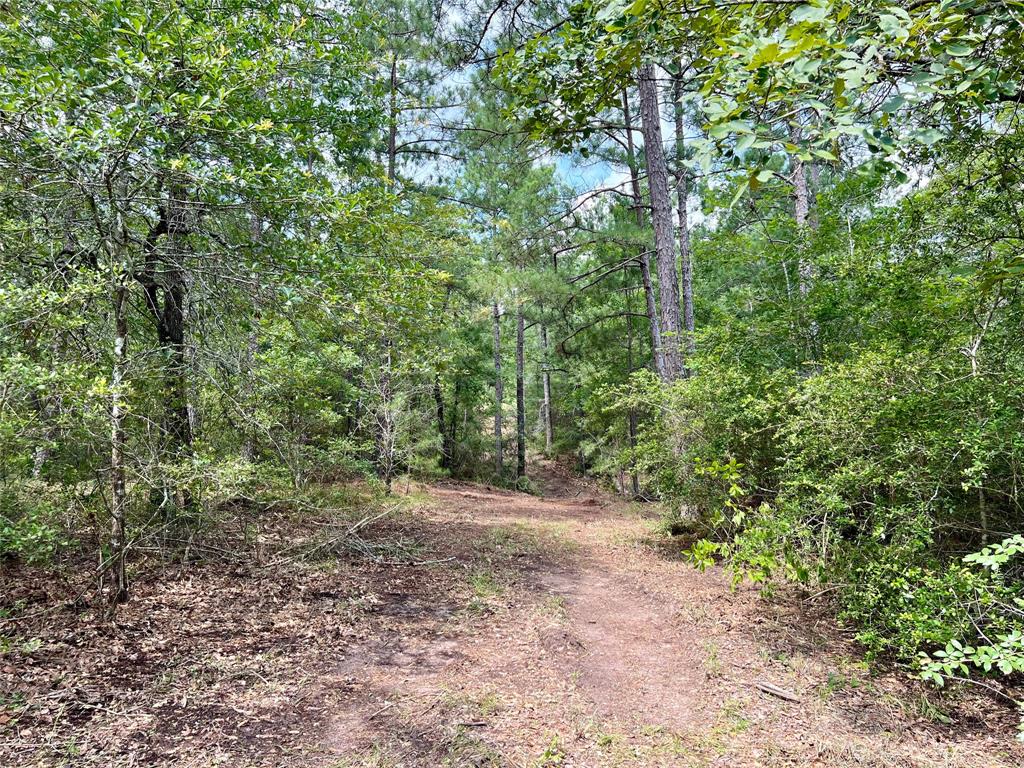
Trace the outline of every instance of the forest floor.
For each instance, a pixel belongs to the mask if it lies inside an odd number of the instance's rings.
[[[112,624],[85,605],[47,611],[72,585],[39,576],[31,589],[2,595],[20,600],[21,619],[0,626],[0,766],[268,766],[352,768],[507,766],[524,767],[756,766],[1008,768],[1024,764],[1024,753],[1012,739],[1015,712],[977,694],[939,695],[895,672],[868,671],[855,647],[823,610],[792,595],[765,600],[749,585],[733,589],[721,569],[699,572],[682,561],[679,543],[660,533],[650,511],[606,496],[548,464],[536,468],[540,497],[454,482],[418,490],[411,505],[352,529],[352,521],[306,520],[308,541],[302,559],[261,555],[262,566],[241,558],[148,573]],[[292,553],[297,531],[283,525],[262,535]],[[795,702],[763,691],[758,684],[772,684],[798,698]],[[26,581],[23,570],[0,578],[0,589]]]

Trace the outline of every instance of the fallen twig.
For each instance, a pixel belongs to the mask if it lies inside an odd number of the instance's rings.
[[[761,691],[790,702],[800,703],[801,699],[794,693],[768,682],[758,681],[755,685]]]
[[[375,559],[374,562],[381,565],[412,567],[418,567],[430,565],[439,564],[455,561],[456,557],[450,557],[446,558],[417,561],[380,560]]]

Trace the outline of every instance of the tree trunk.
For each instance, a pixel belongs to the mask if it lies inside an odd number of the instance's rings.
[[[435,411],[437,422],[438,431],[441,438],[441,451],[440,468],[451,471],[451,447],[446,429],[445,410],[444,398],[439,375],[435,374],[433,386],[433,395],[435,403]]]
[[[458,412],[462,390],[462,377],[455,377],[454,389],[450,408],[448,410],[450,414],[449,421],[445,434],[445,440],[450,452],[449,460],[451,465],[450,470],[455,470],[456,449],[458,432]]]
[[[641,120],[650,194],[660,301],[660,326],[664,365],[663,379],[670,381],[680,377],[683,371],[680,343],[682,332],[680,313],[678,276],[676,267],[673,217],[668,182],[668,170],[662,142],[661,119],[654,66],[649,63],[641,68],[639,83]]]
[[[664,378],[664,363],[661,346],[660,327],[650,267],[650,259],[646,247],[641,253],[639,258],[651,339],[652,355],[655,371],[660,377]],[[622,103],[627,145],[627,163],[629,168],[631,185],[637,224],[641,229],[644,225],[643,200],[639,180],[639,174],[633,138],[632,121],[626,88],[622,95]]]
[[[162,449],[175,461],[191,454],[194,440],[188,384],[189,369],[186,342],[187,307],[189,286],[180,239],[189,231],[188,211],[185,205],[185,192],[177,185],[172,185],[171,193],[164,202],[160,219],[149,232],[145,241],[146,265],[141,278],[147,307],[154,321],[159,344],[164,356],[163,385],[163,410],[160,422],[165,444]],[[161,487],[153,487],[151,497],[155,507],[163,506],[169,498],[173,498],[173,490],[165,484]],[[181,509],[187,513],[193,511],[194,505],[189,489],[181,488]],[[175,515],[175,503],[164,508],[165,517],[169,523]],[[163,249],[159,243],[162,237],[166,240]]]
[[[127,288],[121,281],[113,290],[113,310],[115,330],[111,386],[111,525],[109,575],[111,603],[122,603],[128,600],[128,586],[125,561],[127,495],[125,465],[125,452],[127,437],[125,426],[125,412],[123,404],[123,390],[126,372],[128,333],[127,310]]]
[[[394,186],[396,179],[397,141],[397,124],[398,116],[397,93],[398,84],[397,71],[397,52],[392,57],[390,73],[389,90],[389,116],[387,146],[387,171],[390,184]]]
[[[161,340],[168,352],[168,391],[166,432],[171,440],[172,448],[183,454],[191,453],[193,441],[192,421],[188,393],[188,365],[186,343],[186,319],[188,290],[184,270],[174,269],[169,276],[169,284],[165,290],[160,332]]]
[[[390,496],[395,469],[395,461],[396,439],[393,406],[392,354],[393,346],[391,338],[385,334],[383,341],[385,352],[380,386],[381,408],[378,420],[379,440],[380,447],[378,453],[380,464],[379,472],[385,482],[386,493]],[[397,132],[397,53],[392,58],[389,85],[389,121],[387,145],[387,173],[390,187],[394,188],[396,177]]]
[[[636,457],[638,422],[636,411],[631,405],[627,414],[628,439],[631,452],[630,469],[631,488],[633,497],[639,497],[639,478],[636,466]],[[631,292],[627,294],[627,343],[627,375],[631,376],[634,369],[633,348],[633,322]]]
[[[525,392],[525,323],[522,303],[517,303],[516,360],[516,394],[517,460],[516,475],[518,479],[526,476],[526,415]]]
[[[396,428],[393,410],[392,345],[390,339],[384,338],[384,359],[380,378],[379,391],[381,403],[378,416],[378,474],[385,484],[386,494],[391,494],[396,464]]]
[[[807,233],[809,210],[809,195],[805,163],[799,158],[795,156],[793,165],[792,180],[794,204],[794,219],[797,229],[799,257],[798,262],[798,286],[801,297],[806,297],[810,289],[812,273],[810,265],[804,257],[804,245],[803,241]]]
[[[31,474],[32,478],[37,480],[42,479],[45,467],[50,457],[51,447],[57,435],[57,430],[54,424],[54,418],[59,409],[52,396],[34,394],[32,398],[33,406],[37,414],[43,432],[40,443],[34,447],[32,455],[32,467]]]
[[[495,408],[494,423],[495,445],[495,466],[497,474],[500,480],[504,472],[503,457],[502,423],[503,389],[501,347],[500,309],[498,303],[494,301],[493,308],[493,323],[495,390]]]
[[[255,460],[257,448],[256,441],[255,419],[251,413],[255,408],[256,379],[253,369],[259,347],[258,323],[259,317],[257,308],[258,300],[257,286],[253,285],[250,291],[250,298],[252,305],[250,320],[251,326],[247,334],[245,348],[240,367],[241,385],[241,397],[244,434],[241,450],[241,458],[248,463]],[[262,239],[263,229],[261,217],[253,211],[251,222],[251,232],[253,239],[254,250],[259,248]]]
[[[793,160],[792,181],[794,205],[794,220],[797,232],[797,247],[798,255],[797,272],[798,288],[801,299],[806,300],[814,281],[814,266],[807,256],[809,230],[817,224],[816,218],[812,221],[810,217],[811,204],[807,168],[803,160],[795,154]],[[806,354],[811,361],[817,358],[818,327],[816,322],[812,319],[807,321]],[[799,126],[792,126],[790,132],[793,143],[799,145],[801,134]],[[806,302],[801,308],[801,316],[806,318]]]
[[[684,164],[685,158],[685,128],[682,102],[682,84],[683,64],[680,59],[679,70],[673,80],[675,138],[675,174],[677,203],[678,235],[682,281],[681,291],[682,295],[683,321],[685,332],[685,350],[687,361],[695,352],[693,293],[693,270],[687,211],[688,193],[688,175]],[[688,363],[683,371],[687,376],[692,372]]]
[[[552,453],[553,439],[553,424],[551,383],[548,336],[546,326],[541,324],[541,334],[544,358],[542,375],[543,387],[543,404],[545,439],[545,454],[550,457]]]

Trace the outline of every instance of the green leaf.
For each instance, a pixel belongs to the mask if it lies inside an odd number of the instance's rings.
[[[909,38],[909,32],[902,24],[901,20],[894,15],[884,14],[879,17],[879,26],[882,31],[889,36],[901,41],[905,40]]]
[[[751,133],[741,136],[736,143],[736,151],[741,153],[750,148],[756,142],[756,135]]]
[[[911,137],[924,144],[929,146],[934,144],[943,138],[944,138],[944,134],[939,130],[932,128],[917,130],[911,134]]]
[[[881,108],[884,113],[893,113],[897,111],[906,104],[906,100],[904,96],[896,94],[884,103]]]
[[[730,202],[730,208],[735,206],[735,205],[743,196],[747,191],[750,186],[750,179],[748,178],[741,182]]]
[[[822,6],[816,5],[806,4],[797,7],[791,15],[791,19],[794,23],[809,22],[819,22],[828,17],[829,9],[827,5]]]

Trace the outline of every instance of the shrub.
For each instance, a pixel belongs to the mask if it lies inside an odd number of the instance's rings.
[[[911,354],[885,347],[862,352],[846,362],[827,364],[798,379],[755,370],[704,368],[698,377],[679,383],[657,398],[649,397],[655,416],[644,435],[639,457],[662,494],[677,506],[687,502],[701,518],[707,539],[690,551],[693,561],[706,566],[712,555],[725,556],[736,577],[768,582],[778,578],[832,585],[840,600],[840,617],[852,624],[871,655],[886,655],[916,665],[930,681],[972,673],[1012,674],[1024,670],[1024,572],[1019,535],[982,548],[987,531],[1019,530],[1020,518],[1014,499],[1024,458],[1018,434],[1024,411],[1017,388],[1006,385],[1013,376],[964,376],[961,356],[954,351]]]
[[[47,485],[37,481],[26,481],[21,483],[6,486],[0,493],[0,556],[18,558],[30,563],[38,563],[48,561],[63,547],[70,543],[61,522],[60,502]]]

